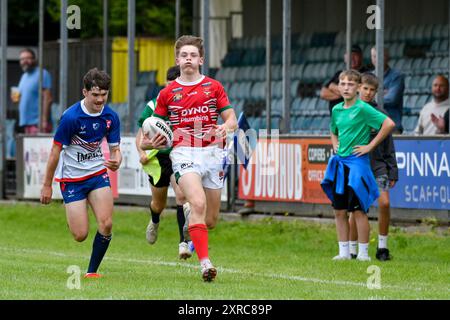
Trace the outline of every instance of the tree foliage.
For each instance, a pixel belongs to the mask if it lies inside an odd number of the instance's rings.
[[[175,31],[175,0],[136,0],[136,34],[142,36],[154,36],[166,38],[173,38]],[[103,32],[103,0],[70,0],[67,5],[76,5],[80,7],[81,13],[81,30],[70,31],[69,36],[85,38],[101,37]],[[128,7],[127,0],[108,0],[109,17],[108,26],[109,36],[126,36],[127,32],[127,13]],[[181,27],[184,32],[191,32],[191,1],[182,1],[181,12]],[[46,9],[52,20],[56,22],[59,21],[60,13],[60,0],[46,0]]]

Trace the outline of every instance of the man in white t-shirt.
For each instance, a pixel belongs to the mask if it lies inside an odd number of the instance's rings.
[[[449,110],[450,105],[449,98],[449,82],[447,78],[442,75],[438,75],[434,80],[432,86],[432,91],[433,99],[422,108],[420,114],[417,126],[415,130],[415,134],[420,135],[433,135],[442,134],[433,122],[432,119],[433,116],[438,118],[443,117],[445,113]]]

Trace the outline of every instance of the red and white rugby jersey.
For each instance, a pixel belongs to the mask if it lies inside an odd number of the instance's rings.
[[[163,118],[168,117],[174,133],[173,147],[181,146],[204,147],[214,144],[224,148],[224,139],[217,139],[212,133],[213,125],[217,124],[219,114],[225,110],[231,108],[228,98],[221,83],[209,77],[203,76],[195,82],[184,82],[179,79],[177,79],[161,91],[157,99],[157,105],[153,115]]]

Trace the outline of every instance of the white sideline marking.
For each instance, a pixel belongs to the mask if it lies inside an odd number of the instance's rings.
[[[335,280],[328,280],[281,274],[273,273],[253,273],[235,269],[217,267],[219,272],[246,275],[253,277],[258,277],[296,281],[317,283],[347,286],[367,287],[367,284],[362,282],[358,282]],[[170,262],[158,260],[149,260],[130,258],[106,257],[103,259],[114,261],[136,263],[148,264],[175,267],[183,267],[191,269],[199,269],[200,265],[181,262]],[[87,257],[76,255],[72,255],[64,253],[51,251],[45,251],[36,249],[16,248],[12,248],[0,247],[0,250],[4,251],[29,253],[38,254],[43,254],[61,257],[85,258]],[[418,291],[423,291],[423,289],[419,287],[390,285],[382,285],[382,289],[391,289],[403,291],[411,290]]]

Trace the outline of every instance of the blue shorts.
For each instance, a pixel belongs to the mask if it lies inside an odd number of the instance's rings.
[[[65,204],[76,201],[87,199],[89,193],[94,190],[105,187],[111,187],[109,177],[107,173],[104,173],[79,182],[60,182],[60,187],[63,198]]]

